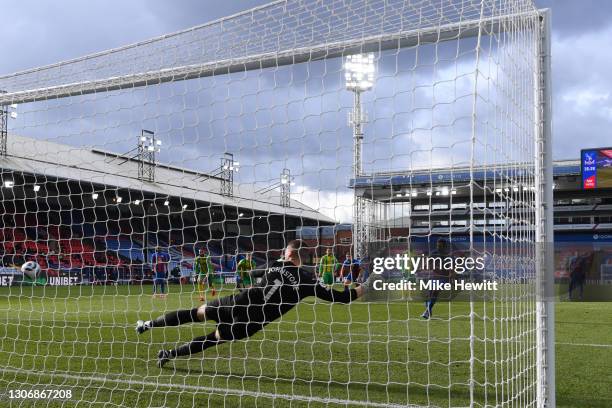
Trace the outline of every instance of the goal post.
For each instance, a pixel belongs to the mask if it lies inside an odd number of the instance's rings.
[[[530,0],[394,0],[325,1],[281,0],[192,28],[134,44],[0,77],[0,118],[3,153],[0,157],[2,268],[0,272],[0,314],[8,323],[0,332],[0,386],[5,389],[62,390],[67,404],[98,406],[449,406],[555,406],[554,365],[554,305],[551,298],[552,258],[546,252],[553,240],[550,65],[550,11],[536,9]],[[487,291],[417,289],[375,289],[347,306],[309,297],[249,339],[223,344],[157,368],[157,350],[181,344],[212,331],[210,322],[135,334],[134,322],[236,293],[258,283],[289,242],[299,237],[309,248],[303,267],[337,291],[360,283],[375,272],[376,259],[404,256],[423,259],[430,255],[482,259],[482,271],[466,274],[469,284],[499,283],[499,289]],[[401,267],[385,269],[378,283],[428,284],[441,268]],[[42,270],[37,281],[27,280],[20,267],[28,261],[38,262]],[[237,263],[252,256],[256,266],[241,272]],[[197,274],[211,265],[206,287]]]
[[[536,198],[537,211],[540,218],[536,220],[539,229],[538,234],[538,241],[542,247],[538,252],[543,259],[539,259],[540,279],[537,284],[541,286],[538,306],[538,379],[538,405],[543,407],[556,406],[555,367],[555,307],[553,295],[554,289],[554,258],[552,247],[554,240],[553,215],[552,134],[552,122],[551,61],[551,11],[547,9],[540,12],[540,37],[538,47],[538,54],[536,91],[539,99],[539,106],[536,106],[537,114],[541,115],[537,129],[536,167],[538,172],[538,194]]]

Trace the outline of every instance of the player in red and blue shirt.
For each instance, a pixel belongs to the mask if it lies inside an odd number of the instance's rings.
[[[169,257],[167,253],[162,252],[160,248],[157,247],[154,254],[151,256],[151,260],[152,268],[154,275],[154,279],[153,296],[157,296],[166,297],[166,286],[168,267]]]

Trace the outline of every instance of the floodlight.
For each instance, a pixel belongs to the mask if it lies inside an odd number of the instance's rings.
[[[187,209],[188,207],[187,203],[186,205],[185,203],[182,207],[183,209]]]
[[[132,202],[136,205],[139,205],[141,201],[139,200],[134,200],[134,202]]]
[[[11,104],[10,107],[11,111],[12,110],[9,115],[12,119],[16,119],[18,117],[18,113],[15,111],[17,108],[17,104]]]
[[[347,89],[357,92],[366,91],[373,87],[375,70],[374,65],[374,55],[370,53],[371,54],[356,54],[347,56],[344,67],[345,71],[345,84]]]
[[[117,195],[116,200],[119,204],[120,203],[122,202],[122,197],[118,196]]]
[[[164,204],[165,206],[169,206],[169,201],[167,200],[163,202],[165,203]]]
[[[99,196],[99,194],[97,193],[93,193],[92,195],[92,199],[96,200]]]
[[[240,214],[239,212],[239,217],[243,217],[244,215],[245,214],[241,212]]]
[[[162,140],[155,139],[154,132],[145,130],[142,130],[142,136],[138,139],[140,140],[140,144],[145,151],[150,152],[161,152],[160,146],[162,145]],[[145,136],[145,134],[150,135],[152,136]]]
[[[13,188],[14,186],[14,181],[12,181],[6,180],[8,181],[4,181],[4,187],[9,188]]]
[[[41,186],[40,185],[36,185],[36,183],[33,187],[33,189],[36,193],[37,192],[40,190]]]

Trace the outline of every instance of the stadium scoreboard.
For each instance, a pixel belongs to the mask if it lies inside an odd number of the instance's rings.
[[[584,189],[612,188],[612,147],[604,148],[585,149],[581,150],[581,165],[582,187]]]

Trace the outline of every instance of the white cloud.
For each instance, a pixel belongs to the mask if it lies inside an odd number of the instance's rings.
[[[352,222],[352,213],[353,195],[352,191],[343,190],[339,191],[316,190],[309,187],[298,186],[292,194],[292,198],[299,201],[339,222]]]
[[[572,36],[560,37],[553,37],[552,51],[553,77],[553,153],[556,159],[565,158],[578,159],[580,148],[609,145],[610,135],[609,129],[612,124],[612,101],[609,90],[612,89],[612,78],[609,74],[612,70],[612,54],[607,52],[612,34],[612,24],[600,29]]]
[[[610,92],[599,92],[589,89],[585,89],[583,90],[570,90],[561,96],[562,101],[568,103],[574,103],[573,107],[575,112],[581,115],[595,114],[604,112],[608,115],[609,111],[609,100]]]

